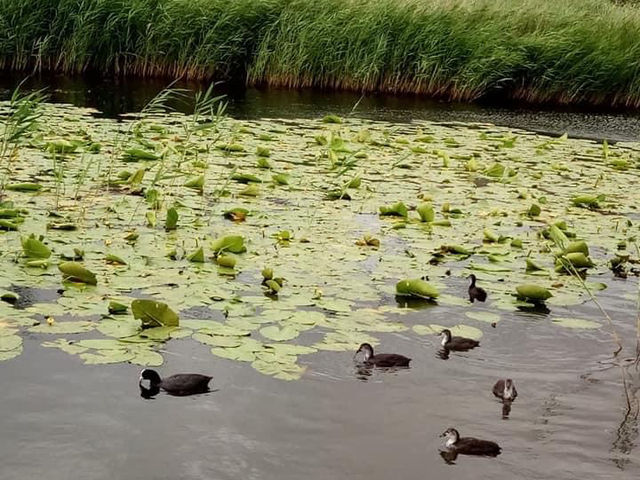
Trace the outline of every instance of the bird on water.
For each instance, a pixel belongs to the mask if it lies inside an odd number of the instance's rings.
[[[492,390],[493,394],[504,401],[514,401],[518,394],[512,379],[501,379],[497,381]]]
[[[446,437],[445,448],[458,454],[472,455],[489,456],[495,457],[501,453],[501,447],[495,442],[469,437],[461,437],[458,431],[454,428],[450,428],[441,434],[441,437]]]
[[[445,329],[440,332],[441,338],[441,343],[442,347],[446,350],[461,351],[466,351],[474,348],[479,345],[479,341],[473,339],[457,336],[452,336],[450,329]]]
[[[402,355],[396,354],[389,354],[385,353],[379,354],[375,354],[372,346],[368,343],[363,343],[359,348],[355,355],[362,353],[363,357],[362,363],[368,366],[385,367],[407,367],[411,361],[411,359]]]
[[[143,369],[140,375],[139,382],[139,387],[143,393],[157,393],[161,389],[172,395],[179,396],[183,396],[209,392],[209,383],[213,377],[205,375],[189,373],[185,374],[176,374],[162,379],[157,371],[150,369]],[[143,385],[144,380],[148,380],[150,384],[148,388]]]
[[[474,273],[467,277],[471,279],[471,283],[468,289],[469,297],[470,302],[472,303],[476,300],[481,302],[485,302],[487,297],[487,292],[483,288],[476,286],[476,277]]]

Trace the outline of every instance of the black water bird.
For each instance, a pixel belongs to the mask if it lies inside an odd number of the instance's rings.
[[[451,351],[449,350],[458,351],[466,351],[474,348],[479,345],[479,341],[473,339],[462,337],[456,336],[452,336],[450,329],[443,329],[440,334],[442,338],[441,343],[444,350]]]
[[[495,442],[468,437],[461,437],[455,428],[450,428],[440,435],[442,437],[446,437],[445,448],[449,451],[455,452],[455,454],[475,455],[495,457],[501,453],[501,447]]]
[[[492,390],[493,394],[504,401],[514,401],[518,394],[512,379],[501,379],[497,381]]]
[[[411,359],[402,355],[396,354],[389,354],[383,353],[374,355],[373,347],[368,343],[363,343],[359,348],[355,355],[357,356],[359,353],[363,353],[363,364],[367,366],[386,367],[408,367]]]
[[[476,277],[474,273],[467,277],[471,279],[471,283],[468,289],[469,297],[470,302],[472,303],[476,300],[481,302],[485,302],[487,297],[487,292],[482,288],[476,286]]]
[[[199,374],[176,374],[162,379],[158,373],[151,369],[143,369],[140,375],[139,385],[144,397],[148,397],[158,393],[160,389],[165,390],[168,394],[178,396],[185,396],[194,394],[205,393],[209,391],[209,383],[213,377]],[[144,380],[149,380],[149,389],[142,384]]]

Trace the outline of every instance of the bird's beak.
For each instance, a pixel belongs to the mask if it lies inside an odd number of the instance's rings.
[[[446,436],[446,432],[444,432],[440,434],[440,437],[445,437]]]

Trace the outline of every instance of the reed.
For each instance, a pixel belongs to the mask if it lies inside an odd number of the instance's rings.
[[[581,0],[321,0],[0,0],[0,69],[78,73],[92,71],[107,74],[219,80],[246,85],[262,85],[295,88],[310,87],[419,94],[468,101],[490,96],[540,103],[640,106],[640,78],[637,60],[640,56],[640,14],[635,1]]]

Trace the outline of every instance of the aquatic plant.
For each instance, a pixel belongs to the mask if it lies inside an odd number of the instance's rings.
[[[468,338],[480,338],[492,325],[531,311],[546,312],[549,328],[570,328],[574,335],[612,325],[576,314],[573,307],[598,300],[598,292],[612,284],[611,258],[622,258],[630,267],[640,262],[639,251],[622,251],[636,244],[637,226],[633,216],[639,194],[619,187],[636,182],[636,143],[608,145],[606,159],[598,142],[566,138],[556,139],[492,126],[417,122],[401,126],[346,117],[340,123],[318,120],[237,120],[226,118],[206,91],[194,116],[154,108],[117,120],[95,117],[85,110],[65,105],[39,104],[42,128],[28,129],[13,144],[20,166],[10,172],[0,207],[0,288],[0,360],[20,356],[24,334],[94,365],[125,362],[160,366],[168,343],[178,339],[205,344],[216,357],[248,363],[257,371],[286,381],[301,378],[314,351],[353,351],[364,342],[376,345],[388,331],[431,336],[446,327]],[[456,279],[472,273],[488,291],[487,303],[470,309],[465,290],[456,291]],[[21,289],[42,289],[53,296],[33,304],[19,298]],[[255,152],[267,141],[274,174],[257,165]],[[588,208],[575,197],[595,194],[599,207]],[[420,307],[442,316],[428,324],[420,320]],[[627,158],[635,168],[619,169],[611,161]],[[572,158],[572,169],[557,169],[558,161]],[[531,216],[531,202],[544,206]],[[469,158],[477,158],[475,169],[468,169]]]
[[[570,0],[559,3],[535,0],[440,0],[427,2],[415,0],[328,0],[320,2],[305,0],[198,0],[187,2],[176,0],[112,0],[79,2],[75,0],[40,0],[36,2],[0,0],[0,69],[78,73],[92,71],[122,75],[181,77],[222,80],[257,85],[335,88],[362,91],[409,92],[460,100],[473,100],[482,97],[503,97],[534,102],[578,103],[640,106],[640,80],[634,65],[640,51],[640,13],[635,5],[601,0]],[[336,123],[344,120],[330,115],[324,121]],[[504,138],[502,145],[508,148],[515,139]],[[471,160],[467,168],[475,168]]]

